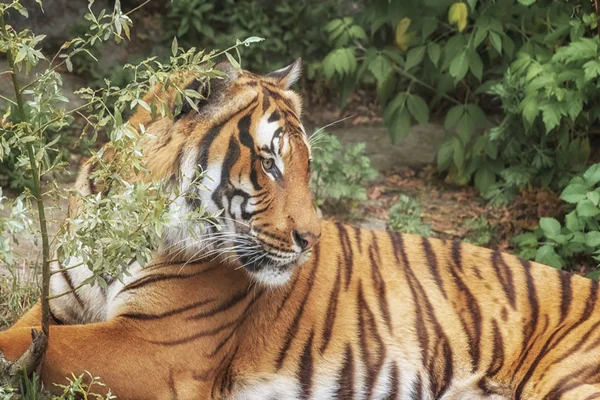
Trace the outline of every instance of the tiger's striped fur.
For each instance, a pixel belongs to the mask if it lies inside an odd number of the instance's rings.
[[[53,325],[43,372],[44,382],[61,381],[64,376],[88,370],[99,376],[123,399],[531,399],[600,399],[600,309],[597,283],[512,256],[465,244],[391,233],[370,231],[326,221],[320,224],[321,238],[304,264],[298,261],[287,282],[274,287],[262,284],[246,271],[219,261],[185,263],[166,254],[157,256],[150,266],[135,273],[129,281],[113,287],[114,293],[107,299],[109,312],[98,322],[82,325]],[[16,326],[0,334],[0,348],[10,360],[17,358],[31,342],[29,328],[38,318],[35,309]],[[313,205],[307,199],[292,206],[311,219]],[[284,160],[284,174],[307,169],[309,154],[306,149],[303,165],[290,168]],[[227,146],[213,149],[216,158],[227,154]],[[279,209],[270,216],[276,220],[290,210]],[[262,77],[245,76],[260,87]],[[163,156],[171,161],[179,158],[166,150]],[[156,168],[173,165],[163,159]],[[297,185],[308,191],[306,178]],[[248,110],[225,119],[242,118]]]

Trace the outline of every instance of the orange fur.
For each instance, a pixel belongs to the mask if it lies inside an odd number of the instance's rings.
[[[600,309],[597,283],[512,256],[465,244],[391,233],[370,231],[325,221],[316,228],[305,166],[309,155],[298,147],[300,156],[286,169],[290,174],[282,188],[273,189],[273,203],[266,218],[277,230],[286,231],[295,223],[322,234],[308,261],[296,267],[288,284],[270,289],[254,283],[245,271],[218,261],[188,264],[158,255],[141,275],[121,289],[122,300],[108,321],[84,325],[52,325],[42,377],[45,383],[64,382],[64,376],[88,370],[102,379],[120,399],[328,398],[517,399],[600,399]],[[256,87],[274,82],[249,74],[236,79],[226,111],[220,102],[211,115],[185,117],[178,122],[163,120],[151,122],[142,110],[132,120],[160,133],[158,140],[148,143],[148,164],[154,176],[165,177],[175,173],[180,147],[196,145],[212,124],[230,120],[232,127],[239,121],[238,113],[261,94]],[[40,317],[35,309],[13,328],[0,334],[0,348],[9,360],[17,359],[30,344],[29,326]],[[226,141],[212,147],[211,157],[222,157],[227,150]],[[282,98],[296,95],[282,89]],[[265,177],[260,177],[262,186],[269,184]],[[290,99],[293,108],[300,103]]]

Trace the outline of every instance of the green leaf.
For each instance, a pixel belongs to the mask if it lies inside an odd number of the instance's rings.
[[[524,5],[526,6],[530,6],[534,4],[537,0],[518,0],[519,3]]]
[[[524,120],[531,126],[532,126],[539,113],[539,109],[537,99],[533,97],[529,96],[524,98],[521,102],[520,107]]]
[[[240,70],[241,70],[241,67],[237,60],[230,54],[227,51],[225,54],[228,60],[235,69]]]
[[[376,55],[369,64],[369,70],[374,76],[378,83],[382,82],[386,80],[391,70],[391,64],[388,58],[381,54]]]
[[[249,44],[254,43],[261,42],[265,40],[264,38],[256,36],[252,36],[247,38],[243,41],[244,45],[248,46]]]
[[[453,139],[451,139],[446,141],[439,147],[437,155],[437,161],[438,167],[442,170],[446,170],[449,166],[451,161],[452,161],[454,149]]]
[[[462,53],[457,56],[453,58],[450,64],[449,71],[450,75],[455,78],[455,81],[458,82],[462,80],[465,76],[468,71],[469,66],[465,50]]]
[[[177,37],[174,37],[171,46],[171,52],[173,57],[175,57],[177,55],[178,49],[178,44]]]
[[[544,232],[545,235],[550,238],[553,236],[559,235],[561,232],[561,226],[559,222],[555,219],[553,218],[544,217],[540,219],[540,226]]]
[[[468,59],[469,67],[474,76],[476,77],[481,81],[483,73],[483,63],[479,55],[476,51],[469,51],[468,54]]]
[[[588,192],[586,196],[594,205],[598,206],[600,199],[600,193],[599,193],[595,191],[591,191],[593,192]]]
[[[488,31],[487,29],[483,29],[480,27],[478,27],[475,32],[474,42],[475,48],[479,47],[487,37],[488,35]]]
[[[407,105],[410,112],[415,119],[421,124],[427,124],[429,121],[429,109],[426,103],[420,96],[416,95],[409,95],[407,99]]]
[[[453,141],[453,159],[455,166],[460,170],[458,171],[462,170],[464,163],[464,148],[462,143],[461,142],[458,138],[454,138]]]
[[[405,65],[405,70],[409,70],[419,64],[420,64],[424,57],[425,51],[426,50],[425,46],[419,46],[412,49],[408,52]]]
[[[474,120],[468,112],[465,112],[460,119],[456,126],[456,131],[459,136],[465,144],[469,143],[475,132],[476,126]]]
[[[600,164],[595,164],[591,166],[583,173],[583,178],[585,182],[588,186],[593,186],[600,182]]]
[[[584,78],[586,81],[590,81],[594,79],[600,75],[600,61],[596,60],[592,60],[587,62],[583,65],[584,71]]]
[[[492,45],[496,51],[500,54],[502,54],[502,40],[499,34],[495,32],[490,32],[489,34],[489,38]]]
[[[543,264],[551,266],[558,269],[562,269],[562,264],[563,266],[562,260],[551,245],[544,245],[539,248],[536,253],[535,261]]]
[[[448,112],[445,119],[444,125],[445,131],[452,131],[455,126],[456,126],[463,115],[465,111],[464,105],[456,105],[451,108]]]
[[[394,142],[398,142],[405,138],[410,132],[410,115],[407,109],[403,108],[400,112],[396,113],[394,118],[389,126],[391,135]]]
[[[529,233],[524,233],[516,236],[512,239],[513,243],[514,243],[520,247],[537,247],[538,243],[538,240],[535,234],[531,233],[527,232]]]
[[[597,57],[598,45],[596,38],[586,38],[584,37],[574,42],[571,42],[569,45],[560,47],[558,49],[552,58],[552,60],[564,63],[574,62]]]
[[[577,215],[576,211],[571,212],[565,216],[565,227],[571,232],[580,232],[583,227]]]
[[[428,55],[433,64],[437,67],[440,59],[441,53],[441,46],[434,42],[432,42],[428,44],[427,49]]]
[[[595,248],[600,246],[600,232],[598,231],[591,231],[586,233],[585,238],[585,244],[590,247]]]
[[[560,125],[561,119],[561,111],[558,105],[554,103],[547,103],[541,107],[542,113],[542,117],[546,128],[546,132],[548,133]]]
[[[585,185],[579,184],[569,184],[563,191],[560,198],[568,203],[573,204],[577,203],[582,200],[586,198],[586,196],[588,189]]]
[[[479,191],[483,193],[487,192],[492,185],[496,183],[496,174],[486,167],[482,167],[484,168],[479,168],[475,174],[474,178],[474,182]]]
[[[593,204],[590,200],[586,199],[583,200],[577,203],[576,209],[577,213],[580,217],[592,217],[596,216],[600,214],[600,209]]]

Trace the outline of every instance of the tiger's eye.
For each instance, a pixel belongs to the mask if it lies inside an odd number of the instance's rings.
[[[269,158],[266,158],[262,160],[262,165],[265,170],[269,170],[273,168],[274,164],[274,163],[273,159]]]

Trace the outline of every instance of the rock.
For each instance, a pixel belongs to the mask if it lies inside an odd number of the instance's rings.
[[[443,126],[433,123],[426,125],[418,125],[411,127],[408,137],[397,143],[392,143],[387,128],[383,126],[363,126],[343,128],[330,127],[327,131],[339,137],[341,142],[346,145],[366,142],[366,152],[371,158],[373,167],[381,171],[396,167],[408,166],[413,167],[420,167],[435,162],[437,150],[446,137]]]

